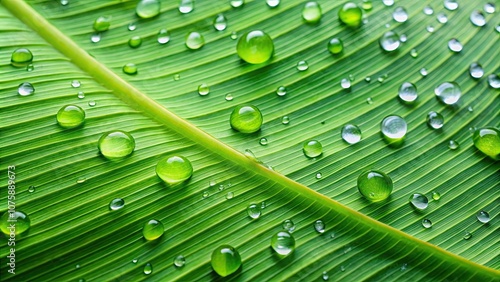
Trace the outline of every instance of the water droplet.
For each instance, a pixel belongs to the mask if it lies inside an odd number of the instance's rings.
[[[354,75],[353,74],[349,74],[348,78],[349,78],[350,81],[354,81],[355,79]]]
[[[137,26],[136,23],[129,23],[128,27],[126,28],[130,31],[132,31],[136,30]]]
[[[114,198],[109,204],[109,209],[115,211],[113,210],[118,210],[124,207],[125,203],[125,201],[123,199],[119,198]]]
[[[495,160],[500,160],[500,130],[495,127],[485,127],[483,128],[479,128],[474,131],[473,136],[473,141],[476,148],[486,155],[490,157]]]
[[[450,39],[448,43],[448,46],[450,50],[457,53],[462,51],[463,47],[463,46],[457,39],[453,38],[454,39]]]
[[[384,0],[382,1],[384,5],[390,7],[388,6],[393,6],[395,1],[393,0]]]
[[[484,74],[484,71],[482,67],[479,63],[475,62],[472,62],[469,68],[469,73],[471,77],[477,79],[481,78]]]
[[[472,126],[470,128],[469,126],[469,131],[472,135],[477,129],[477,128],[473,126]],[[473,109],[470,107],[469,107],[469,108]]]
[[[227,101],[231,101],[235,98],[230,94],[226,94],[225,96],[225,100]]]
[[[281,120],[282,124],[287,125],[289,124],[290,120],[288,116],[283,116]]]
[[[444,118],[441,114],[434,111],[432,111],[428,113],[426,121],[427,121],[428,126],[429,126],[434,129],[439,129],[443,127],[444,123]]]
[[[32,63],[33,57],[33,55],[29,49],[25,48],[19,48],[14,51],[11,55],[11,65],[15,67],[23,67],[27,66]]]
[[[323,271],[322,275],[322,279],[325,281],[329,280],[329,276],[327,272],[328,271]]]
[[[166,29],[160,29],[157,35],[157,42],[160,44],[165,44],[169,42],[171,37],[170,32]]]
[[[297,70],[302,71],[306,71],[308,68],[309,67],[307,61],[303,60],[302,60],[298,62],[296,66]]]
[[[341,265],[340,268],[341,272],[344,272],[346,269],[344,265]]]
[[[282,256],[286,256],[293,252],[295,248],[295,240],[292,234],[291,234],[286,231],[280,231],[273,236],[271,240],[271,245],[273,249],[274,249],[276,253]]]
[[[449,140],[448,146],[450,148],[448,149],[455,150],[459,148],[459,143],[457,141],[453,140]]]
[[[218,31],[222,31],[226,29],[227,27],[227,21],[226,17],[222,14],[218,14],[214,19],[213,24],[214,28]]]
[[[106,16],[99,16],[94,22],[93,27],[96,32],[101,32],[106,31],[109,29],[110,25],[111,21],[110,23],[111,18]]]
[[[212,267],[217,274],[223,277],[227,276],[235,272],[240,268],[241,264],[241,258],[239,253],[236,249],[229,245],[221,245],[212,252],[211,259],[211,263]]]
[[[233,198],[234,197],[234,193],[232,192],[228,192],[226,195],[226,199],[229,200]]]
[[[254,204],[252,204],[248,206],[247,211],[248,214],[252,219],[256,219],[260,217],[261,215],[261,209],[258,205]]]
[[[422,226],[427,229],[432,227],[432,223],[431,220],[427,219],[423,219],[422,222]]]
[[[192,176],[193,172],[193,168],[191,162],[185,157],[178,155],[168,156],[160,159],[156,166],[156,173],[163,181],[172,186],[179,184],[187,180]]]
[[[139,36],[133,36],[129,39],[128,44],[131,48],[139,48],[137,47],[141,46],[142,42],[142,38]]]
[[[98,142],[98,148],[101,154],[106,158],[111,160],[115,160],[123,158],[129,156],[134,151],[135,147],[135,141],[133,137],[127,132],[119,130],[105,132],[100,138]]]
[[[401,267],[400,268],[401,271],[403,271],[407,270],[408,266],[408,264],[407,263],[403,263]]]
[[[96,102],[93,100],[92,100],[88,102],[88,104],[91,108],[92,107],[96,106]]]
[[[203,36],[203,35],[198,32],[190,32],[186,37],[185,45],[186,45],[188,49],[195,50],[199,49],[205,45],[205,40]]]
[[[415,58],[418,57],[418,51],[416,49],[412,49],[410,52],[411,57]]]
[[[455,0],[444,0],[443,5],[444,3],[444,7],[448,10],[453,11],[457,9],[458,7],[458,2]]]
[[[198,92],[200,96],[204,96],[209,94],[210,93],[209,86],[205,83],[203,83],[198,86]]]
[[[161,8],[161,4],[159,0],[141,0],[137,3],[136,10],[136,14],[141,18],[151,18],[157,16],[160,12]]]
[[[79,88],[81,85],[80,81],[76,80],[72,80],[71,85],[73,88]]]
[[[30,72],[34,70],[34,65],[32,64],[28,64],[26,68],[27,71]]]
[[[179,268],[184,266],[186,262],[186,260],[184,256],[183,255],[179,255],[175,257],[173,263],[175,267]]]
[[[6,211],[0,219],[0,229],[5,235],[10,236],[11,232],[11,228],[12,222],[15,222],[15,227],[12,231],[17,235],[26,232],[30,228],[31,224],[30,219],[27,214],[21,211],[17,210],[15,211]]]
[[[322,177],[322,173],[321,172],[317,172],[315,176],[316,179],[321,179]]]
[[[142,232],[145,239],[148,240],[155,240],[162,236],[164,232],[164,227],[163,225],[160,221],[153,219],[151,220],[150,220],[144,224]]]
[[[394,20],[397,22],[402,23],[406,22],[408,19],[408,14],[406,10],[402,7],[397,7],[394,11],[392,15]]]
[[[472,234],[471,233],[466,231],[464,234],[463,238],[464,240],[468,240],[472,238]]]
[[[498,89],[500,88],[500,75],[498,74],[491,74],[487,76],[488,82],[488,83],[491,88]]]
[[[180,80],[181,76],[180,78],[180,74],[175,74],[173,77],[174,81],[176,81]]]
[[[385,139],[390,143],[396,143],[401,142],[404,138],[407,132],[407,124],[405,120],[401,117],[396,115],[389,115],[382,120],[381,125],[381,131]]]
[[[355,28],[361,26],[362,22],[363,14],[362,10],[356,4],[352,2],[347,2],[339,9],[338,13],[338,17],[341,22],[350,27],[354,27]]]
[[[371,11],[373,8],[372,0],[363,0],[361,6],[362,9],[366,11]]]
[[[416,86],[412,83],[408,82],[404,82],[400,87],[398,93],[400,99],[404,102],[410,104],[414,103],[417,99],[418,98],[418,94]]]
[[[239,38],[236,49],[239,57],[245,61],[252,64],[260,64],[270,60],[274,52],[274,45],[273,41],[269,35],[262,31],[258,30],[253,30],[245,33]]]
[[[69,0],[60,0],[60,4],[63,6],[65,6],[69,4]]]
[[[344,141],[350,144],[354,144],[359,142],[360,141],[362,136],[359,127],[353,124],[347,124],[342,127],[341,132],[341,136]]]
[[[477,219],[482,223],[488,223],[490,221],[490,217],[489,213],[483,210],[479,211],[476,215]]]
[[[313,158],[320,156],[322,153],[322,145],[319,141],[315,140],[311,140],[304,143],[303,144],[303,152],[306,157]]]
[[[180,13],[185,14],[192,12],[194,9],[195,1],[193,0],[180,0],[179,7],[179,9],[178,7]]]
[[[238,131],[242,133],[253,133],[259,131],[263,122],[262,114],[258,108],[252,105],[240,105],[235,107],[230,117],[230,124],[233,129]]]
[[[471,23],[476,26],[481,27],[485,25],[486,25],[486,19],[483,13],[480,11],[479,11],[476,10],[471,13],[470,18]]]
[[[459,85],[457,83],[453,82],[445,82],[436,87],[434,91],[437,98],[442,102],[447,105],[452,105],[457,103],[461,96],[461,89]]]
[[[64,128],[75,128],[80,126],[84,123],[85,119],[85,111],[80,107],[76,105],[66,105],[61,108],[58,112],[56,118],[59,125]]]
[[[91,36],[91,42],[96,43],[100,42],[101,38],[101,34],[99,33],[93,33]]]
[[[132,63],[127,63],[127,64],[123,66],[122,71],[126,74],[130,75],[134,75],[137,74],[138,70],[136,65]]]
[[[343,253],[345,254],[349,253],[352,249],[353,248],[349,245],[346,245],[344,248]]]
[[[424,14],[427,15],[432,15],[434,12],[435,11],[431,8],[433,7],[427,6],[426,5],[423,9]]]
[[[283,229],[284,229],[290,233],[292,233],[295,229],[296,227],[293,221],[289,219],[285,220],[284,220],[282,224]]]
[[[308,23],[315,23],[319,22],[322,16],[322,11],[320,6],[317,2],[313,1],[309,1],[311,2],[306,2],[302,10],[302,18]]]
[[[446,15],[447,14],[445,14],[441,12],[442,13],[438,13],[436,17],[437,17],[438,22],[442,23],[443,24],[447,23],[448,19]]]
[[[287,92],[287,89],[283,86],[279,86],[276,91],[276,94],[279,96],[285,96]]]
[[[153,272],[153,268],[151,264],[149,263],[147,263],[144,267],[143,271],[144,273],[144,274],[148,275],[152,273]]]
[[[383,50],[387,52],[392,52],[397,50],[400,46],[399,35],[392,31],[388,31],[383,34],[383,35],[379,40],[380,45]]]
[[[373,99],[370,97],[369,96],[366,100],[367,104],[371,104],[369,105],[373,104]]]
[[[85,182],[86,181],[86,177],[79,177],[76,181],[76,183],[81,184]]]
[[[267,5],[271,8],[275,8],[276,7],[280,4],[280,0],[266,0]]]
[[[325,229],[325,223],[321,220],[317,220],[314,224],[314,229],[319,233],[324,233]]]
[[[332,38],[328,43],[327,47],[331,54],[337,55],[338,54],[342,53],[343,49],[343,43],[341,39],[337,38]]]
[[[244,2],[245,4],[244,0],[230,0],[230,5],[234,8],[238,8],[242,6],[243,6]]]
[[[23,96],[27,96],[31,95],[35,93],[35,89],[31,83],[27,82],[22,82],[18,87],[18,91],[17,91],[19,95]]]
[[[433,33],[435,30],[435,29],[432,25],[428,25],[426,28],[426,29],[429,33]]]
[[[496,10],[496,7],[494,3],[489,2],[485,4],[483,8],[484,11],[489,14],[493,14]]]
[[[132,261],[135,265],[138,261],[138,259],[133,259]]]
[[[426,68],[421,68],[419,72],[423,77],[426,77],[428,74],[428,72]]]
[[[75,267],[75,268],[79,269],[77,268],[80,268],[80,265],[78,264],[76,264]]]
[[[439,192],[435,191],[433,191],[432,194],[432,198],[437,201],[438,200],[440,200],[441,196]]]
[[[233,40],[237,39],[238,36],[236,31],[232,31],[230,35],[230,38]]]
[[[269,143],[268,142],[267,138],[263,137],[259,140],[259,144],[263,146],[265,146]]]
[[[357,186],[359,191],[364,197],[370,201],[374,202],[383,201],[389,197],[393,189],[393,183],[391,178],[383,172],[374,170],[368,170],[370,171],[365,171],[358,176],[357,181]]]
[[[401,43],[403,43],[407,41],[407,37],[406,34],[402,34],[399,39]]]
[[[419,210],[425,210],[428,206],[428,199],[425,195],[418,193],[414,193],[416,194],[412,194],[409,198],[409,203],[415,208]]]
[[[371,80],[371,77],[370,76],[366,76],[365,79],[365,80],[368,84]]]
[[[36,186],[31,185],[30,187],[29,185],[28,192],[30,193],[34,193],[36,189]]]
[[[342,88],[345,89],[350,89],[351,87],[351,83],[349,79],[345,78],[344,77],[341,81],[341,83],[340,83]]]
[[[383,83],[388,76],[389,75],[385,74],[383,75],[378,77],[377,80],[379,83]]]

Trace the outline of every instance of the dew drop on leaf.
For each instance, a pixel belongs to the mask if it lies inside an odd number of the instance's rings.
[[[411,205],[413,207],[419,210],[425,210],[428,206],[428,199],[424,194],[418,193],[413,193],[409,198],[409,202]]]

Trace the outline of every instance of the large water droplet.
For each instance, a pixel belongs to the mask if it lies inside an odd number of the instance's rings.
[[[274,51],[274,45],[273,41],[269,35],[264,32],[260,30],[254,30],[245,33],[239,38],[236,49],[239,57],[245,61],[252,64],[260,64],[270,60],[273,55]]]
[[[402,23],[406,22],[408,19],[408,14],[406,10],[402,7],[397,7],[394,11],[392,15],[393,19],[397,22]]]
[[[425,195],[418,193],[414,193],[416,194],[412,194],[409,198],[409,203],[415,208],[419,210],[423,210],[427,208],[428,206],[428,199]]]
[[[322,11],[320,6],[317,2],[313,1],[310,1],[305,4],[302,10],[302,18],[308,23],[315,23],[319,22],[322,16]]]
[[[258,108],[252,105],[240,105],[235,107],[231,114],[230,119],[230,124],[233,129],[243,133],[250,133],[257,132],[261,128],[263,121],[262,114]]]
[[[205,40],[203,36],[203,35],[198,32],[190,32],[186,37],[185,44],[188,48],[192,50],[196,50],[199,49],[205,45]]]
[[[129,39],[128,44],[131,48],[137,48],[141,46],[142,44],[142,38],[139,36],[133,36]]]
[[[362,136],[359,127],[353,124],[347,124],[342,127],[341,132],[341,136],[344,141],[350,144],[354,144],[359,142],[360,141]]]
[[[114,198],[109,204],[109,209],[115,211],[113,210],[118,210],[124,207],[125,203],[125,201],[123,199],[119,198]]]
[[[328,43],[327,47],[331,54],[335,54],[334,55],[342,53],[343,49],[343,43],[341,39],[337,38],[332,38]]]
[[[447,14],[445,14],[441,12],[442,13],[439,13],[436,15],[437,19],[437,21],[443,24],[447,23],[448,19],[449,18],[445,15]]]
[[[409,104],[413,103],[417,100],[418,96],[418,94],[416,86],[412,83],[408,82],[404,82],[400,87],[398,93],[400,99],[404,102]]]
[[[151,18],[157,16],[160,12],[161,8],[161,4],[159,0],[141,0],[137,3],[136,10],[136,14],[141,18]]]
[[[81,85],[80,81],[76,80],[72,80],[71,85],[73,88],[79,88]]]
[[[306,71],[309,67],[307,61],[303,60],[302,60],[298,62],[296,66],[297,70],[302,71]]]
[[[471,13],[470,18],[471,23],[476,26],[481,27],[485,25],[486,25],[486,19],[483,13],[480,11],[479,11],[476,10]]]
[[[444,123],[444,118],[441,114],[434,111],[432,111],[428,113],[426,121],[429,126],[434,129],[439,129],[443,127]]]
[[[183,255],[179,255],[175,257],[173,263],[175,267],[179,268],[184,266],[186,262],[186,260],[184,256]]]
[[[448,48],[452,51],[457,53],[462,51],[463,47],[463,45],[457,39],[453,38],[449,40],[448,44]]]
[[[171,37],[170,32],[166,29],[160,29],[157,35],[157,42],[160,44],[165,44],[169,42]]]
[[[393,31],[388,31],[383,34],[383,35],[379,40],[380,45],[383,50],[387,52],[392,52],[397,50],[400,46],[400,44],[399,35],[397,34]]]
[[[213,24],[214,28],[218,31],[222,31],[226,29],[227,27],[227,21],[226,17],[222,14],[218,14],[214,19]]]
[[[250,218],[251,217],[252,219],[256,219],[260,217],[261,213],[261,209],[259,205],[255,204],[250,204],[247,209],[247,212]]]
[[[358,190],[364,197],[370,201],[375,202],[381,201],[387,199],[390,195],[393,189],[393,183],[391,178],[383,172],[374,170],[370,170],[362,173],[358,176],[357,183]]]
[[[290,120],[288,116],[283,116],[281,120],[282,124],[287,125],[290,123]]]
[[[281,231],[277,233],[271,238],[271,246],[275,251],[278,254],[282,256],[286,256],[293,252],[295,248],[295,240],[292,234],[289,233],[285,231]]]
[[[208,84],[204,83],[203,83],[198,86],[198,92],[200,96],[204,96],[209,94],[210,92]]]
[[[447,105],[452,105],[457,103],[461,96],[461,90],[459,85],[455,82],[444,82],[435,88],[434,91],[437,98],[442,102]]]
[[[14,51],[11,55],[11,65],[15,67],[23,67],[27,66],[32,63],[33,59],[33,55],[29,49],[25,48],[19,48]]]
[[[322,153],[322,145],[319,141],[315,140],[311,140],[304,143],[303,144],[303,151],[304,155],[310,158],[314,158],[320,156]]]
[[[195,1],[193,0],[180,0],[179,7],[179,9],[178,7],[180,13],[185,14],[192,12],[194,9]]]
[[[31,221],[27,214],[19,210],[13,211],[8,210],[4,213],[0,219],[0,229],[7,237],[11,236],[12,232],[17,235],[25,232],[29,229],[31,225]],[[15,227],[12,231],[11,227],[14,221]]]
[[[453,11],[459,8],[457,7],[459,6],[457,1],[455,0],[444,0],[443,5],[444,3],[444,7],[448,10]]]
[[[427,219],[423,219],[422,222],[422,226],[427,229],[431,228],[432,227],[432,223],[431,220]]]
[[[476,215],[477,219],[482,223],[488,223],[490,221],[490,217],[489,213],[483,210],[479,211]]]
[[[135,64],[131,63],[128,63],[123,66],[122,71],[126,74],[130,75],[134,75],[137,74],[138,70],[137,66]]]
[[[156,173],[162,180],[168,184],[172,185],[176,185],[181,183],[187,180],[192,176],[193,172],[193,168],[191,162],[185,157],[178,155],[173,156],[168,156],[160,159],[156,166]]]
[[[350,89],[351,87],[351,81],[349,79],[345,78],[342,79],[340,84],[343,89]]]
[[[488,83],[491,88],[498,89],[500,88],[500,75],[498,74],[491,74],[487,76],[488,82]]]
[[[319,233],[324,233],[325,229],[325,224],[322,220],[318,220],[316,221],[315,221],[314,225],[314,229]]]
[[[500,160],[500,129],[493,127],[482,127],[484,128],[479,128],[474,131],[473,136],[473,141],[476,148],[486,155],[490,157],[495,160]]]
[[[381,125],[381,132],[386,140],[390,143],[397,143],[401,142],[404,138],[407,132],[407,124],[405,120],[401,117],[396,115],[389,115],[382,120]]]
[[[151,220],[150,220],[144,224],[142,232],[145,239],[148,240],[155,240],[162,236],[164,232],[164,227],[163,225],[160,221],[153,219]]]
[[[350,27],[354,27],[354,28],[358,27],[362,25],[362,21],[363,13],[361,9],[355,3],[351,2],[347,2],[339,9],[338,13],[338,17],[341,22]]]
[[[27,96],[31,95],[35,93],[35,89],[33,85],[31,83],[27,82],[22,82],[18,87],[18,91],[17,91],[19,95],[23,96]]]
[[[289,219],[285,220],[284,220],[282,224],[283,229],[284,229],[290,233],[292,233],[295,229],[296,227],[293,221]]]
[[[104,16],[99,16],[94,22],[93,27],[96,32],[101,32],[106,31],[109,29],[110,25],[110,17]]]
[[[239,253],[236,249],[229,245],[222,245],[217,248],[212,252],[211,259],[211,263],[212,267],[216,273],[223,277],[227,276],[235,272],[240,268],[241,264],[241,258]]]
[[[485,4],[483,8],[485,12],[489,14],[493,14],[496,10],[496,7],[494,3],[490,2],[489,2]]]
[[[232,101],[234,98],[232,94],[226,94],[225,96],[225,100],[228,101]]]
[[[151,264],[149,263],[148,263],[144,266],[143,271],[143,273],[147,275],[151,274],[153,272],[153,268]]]
[[[59,125],[64,128],[75,128],[80,126],[84,123],[85,119],[85,111],[80,107],[76,105],[66,105],[61,108],[58,112],[56,118]]]
[[[484,71],[482,67],[479,63],[475,62],[472,62],[469,68],[469,73],[473,79],[474,78],[478,79],[480,78],[484,75]]]
[[[111,160],[115,160],[123,158],[129,156],[134,151],[135,147],[135,141],[133,137],[127,132],[119,130],[104,133],[100,138],[98,142],[98,148],[101,154],[106,158]]]

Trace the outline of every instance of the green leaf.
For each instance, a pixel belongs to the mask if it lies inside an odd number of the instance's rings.
[[[435,1],[398,1],[409,13],[409,21],[401,24],[391,20],[393,8],[376,1],[363,26],[355,31],[338,23],[339,1],[318,1],[324,14],[318,25],[305,24],[300,16],[304,1],[290,0],[271,10],[264,2],[247,0],[242,8],[232,8],[227,1],[200,1],[190,14],[179,14],[177,1],[163,1],[160,16],[142,21],[135,14],[136,1],[71,1],[66,7],[54,0],[2,0],[0,8],[0,59],[1,175],[0,214],[8,211],[8,166],[15,166],[15,208],[28,214],[32,222],[28,233],[15,236],[15,274],[8,273],[8,236],[0,237],[1,279],[11,281],[87,281],[134,280],[170,281],[219,280],[209,261],[214,248],[226,244],[238,249],[243,266],[226,280],[246,281],[321,280],[324,271],[333,280],[434,281],[498,281],[500,265],[498,232],[499,190],[498,163],[474,149],[469,127],[500,126],[499,90],[488,87],[486,76],[499,70],[500,45],[495,27],[500,21],[499,13],[485,14],[488,24],[480,29],[469,22],[470,13],[483,7],[475,0],[462,0],[458,9],[450,12]],[[275,55],[269,63],[251,66],[239,60],[231,32],[241,33],[255,29],[265,30],[275,42]],[[373,204],[363,199],[355,187],[358,175],[369,168],[383,171],[393,179],[394,191],[388,201]],[[179,187],[168,187],[155,174],[155,165],[162,157],[174,154],[185,156],[194,166],[193,178]],[[137,144],[133,155],[119,161],[108,161],[98,153],[97,140],[110,129],[131,132]],[[236,133],[229,125],[230,112],[238,104],[254,104],[265,116],[261,131],[251,134]],[[402,147],[389,147],[380,136],[379,124],[385,115],[398,114],[407,121],[409,130]],[[271,237],[283,229],[282,222],[290,218],[295,224],[296,250],[286,258],[278,257],[270,247]],[[83,107],[87,116],[83,128],[62,129],[55,120],[56,112],[67,103]],[[433,89],[443,81],[455,81],[462,87],[462,97],[457,107],[443,106],[434,96]],[[377,40],[388,28],[409,38],[395,54],[382,53]],[[20,47],[30,49],[34,55],[32,72],[10,66],[11,52]],[[420,97],[413,107],[402,104],[397,98],[397,90],[404,80],[416,84]],[[430,197],[433,190],[441,193],[441,200],[431,200],[426,211],[416,212],[407,204],[409,195],[419,192]],[[152,218],[162,221],[166,232],[154,242],[143,239],[142,226]],[[359,125],[364,139],[350,146],[340,138],[340,128],[347,123]],[[110,29],[102,33],[100,43],[90,42],[94,20],[100,16],[111,17]],[[204,34],[206,45],[197,51],[188,50],[184,44],[186,33],[196,30]],[[323,144],[323,155],[315,159],[307,159],[302,152],[302,144],[314,138]],[[438,111],[446,118],[443,129],[435,132],[424,123],[428,111]],[[331,37],[340,37],[344,43],[344,54],[333,57],[326,48]],[[470,63],[480,62],[486,75],[477,81],[468,75]],[[246,210],[250,203],[266,204],[259,219],[250,219]],[[220,12],[228,18],[228,29],[216,32],[211,23]],[[17,86],[24,82],[31,82],[36,90],[32,96],[17,96]],[[449,52],[446,42],[455,37],[465,46],[461,53]],[[171,32],[171,42],[163,45],[155,41],[159,30],[165,28]],[[124,198],[125,208],[110,212],[108,205],[113,198]],[[126,63],[137,64],[138,74],[130,77],[121,71]],[[483,225],[475,217],[479,210],[489,211],[491,222]],[[354,75],[350,93],[340,88],[340,80]],[[139,48],[130,48],[126,42],[137,34],[144,40]],[[199,96],[196,88],[204,82],[211,87],[208,96]],[[187,264],[177,269],[172,262],[179,254],[184,256]],[[314,223],[321,218],[327,227],[323,234],[315,231]],[[295,67],[298,61],[307,60],[310,69],[300,73]],[[449,16],[446,25],[435,21],[439,11]],[[289,91],[283,98],[276,95],[275,90],[282,85]],[[421,11],[427,5],[434,7],[434,15],[428,16]],[[447,148],[450,139],[461,144],[456,151]],[[427,218],[434,223],[430,229],[423,228],[421,222]],[[149,276],[142,271],[147,263],[153,265]],[[425,67],[430,74],[423,78],[418,71]],[[136,31],[126,30],[129,23],[136,23]],[[463,240],[464,232],[472,232],[472,239]],[[280,123],[284,115],[291,119],[288,125]],[[258,145],[263,136],[269,141],[267,146]],[[81,82],[79,89],[71,86],[73,79]],[[410,56],[412,48],[419,52],[417,59]],[[435,28],[434,34],[426,31],[428,24]],[[84,92],[85,99],[76,98],[79,91]],[[376,78],[388,76],[381,84]],[[227,93],[235,98],[226,102]]]

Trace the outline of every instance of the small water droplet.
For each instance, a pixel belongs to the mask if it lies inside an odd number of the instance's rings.
[[[313,1],[308,1],[310,2],[306,2],[302,10],[302,17],[306,23],[315,23],[319,22],[322,16],[322,11],[320,6],[317,2]]]
[[[361,8],[366,11],[371,11],[373,9],[373,5],[372,0],[363,0],[361,4]]]
[[[368,83],[371,82],[371,77],[370,76],[366,76],[364,80],[366,80],[364,81]]]
[[[280,4],[280,0],[266,0],[267,5],[271,8],[275,8],[276,7]]]
[[[481,65],[477,62],[472,62],[469,68],[469,73],[472,78],[478,79],[484,76],[484,71]]]
[[[160,29],[157,35],[157,42],[160,44],[165,44],[169,42],[171,37],[170,32],[166,29]]]
[[[232,40],[236,40],[238,36],[236,31],[232,31],[230,35],[230,37]]]
[[[247,212],[250,218],[251,217],[252,219],[256,219],[260,217],[261,215],[261,208],[256,204],[250,204],[247,209]]]
[[[483,8],[484,11],[489,14],[493,14],[496,10],[496,7],[494,3],[490,2],[489,2],[485,4]]]
[[[34,70],[34,65],[32,64],[28,64],[26,68],[27,71],[30,72]]]
[[[472,106],[468,106],[467,110],[470,112],[473,112],[474,110]],[[474,129],[475,129],[475,128],[474,127]]]
[[[226,199],[230,200],[231,199],[234,197],[234,193],[232,192],[228,192],[226,195]]]
[[[427,229],[432,227],[432,223],[431,220],[427,219],[423,219],[422,222],[422,226]]]
[[[367,104],[371,104],[369,105],[373,104],[373,99],[370,97],[369,96],[366,100]]]
[[[225,96],[225,100],[227,101],[231,101],[235,98],[231,95],[233,94],[226,94]]]
[[[93,33],[91,36],[90,40],[92,41],[90,42],[96,43],[100,42],[101,38],[101,34],[99,33]]]
[[[435,191],[432,192],[432,197],[435,201],[440,200],[441,196],[439,192]]]
[[[193,0],[180,0],[179,6],[178,9],[180,13],[185,14],[192,12],[194,9],[195,1]]]
[[[428,72],[426,68],[421,68],[419,72],[423,77],[426,77],[428,74]]]
[[[200,96],[204,96],[209,94],[210,93],[209,86],[205,83],[203,83],[198,86],[198,93]]]
[[[427,6],[426,5],[423,9],[424,14],[427,15],[432,15],[434,12],[435,11],[431,8],[433,7]]]
[[[440,23],[444,24],[447,23],[448,19],[449,18],[445,15],[447,14],[445,14],[441,12],[442,13],[438,13],[436,17],[437,17],[437,21]]]
[[[263,137],[259,140],[259,144],[263,146],[265,146],[269,143],[268,142],[267,138]]]
[[[28,192],[30,193],[34,193],[36,189],[36,187],[32,185],[30,187],[29,185]]]
[[[449,140],[448,145],[449,149],[454,150],[458,149],[459,147],[459,143],[457,141],[453,140]]]
[[[384,33],[382,37],[379,39],[379,43],[382,49],[387,52],[392,52],[397,50],[400,46],[400,44],[399,35],[393,31],[389,31],[385,33]]]
[[[234,8],[238,8],[242,6],[243,6],[244,2],[245,4],[244,0],[230,0],[230,5]]]
[[[76,181],[76,183],[81,184],[85,182],[87,180],[86,177],[81,176],[83,177],[78,177]]]
[[[344,265],[341,265],[340,268],[341,272],[345,272],[346,269]]]
[[[227,27],[227,21],[226,17],[222,14],[218,14],[214,19],[213,24],[214,28],[218,31],[222,31],[226,29]]]
[[[138,261],[138,259],[133,259],[132,261],[135,265]]]
[[[411,57],[415,58],[418,57],[418,51],[416,49],[412,49],[410,52]]]
[[[175,82],[176,81],[179,81],[181,77],[180,78],[180,74],[174,74],[173,78]]]
[[[463,46],[457,39],[453,38],[449,40],[448,45],[449,49],[454,52],[458,53],[462,51],[463,47]]]
[[[283,86],[279,86],[276,91],[276,94],[279,96],[285,96],[287,93],[287,89]]]
[[[351,87],[351,82],[348,78],[344,78],[340,81],[342,82],[340,83],[342,88],[345,89],[350,89]]]
[[[153,271],[152,265],[149,263],[147,263],[144,267],[143,271],[144,273],[144,274],[148,275],[152,273]]]
[[[261,209],[265,209],[267,207],[266,202],[262,201],[264,202],[261,202]]]
[[[402,7],[397,7],[394,11],[392,15],[393,19],[397,22],[402,23],[406,22],[408,19],[408,14],[406,10]]]
[[[161,4],[159,0],[140,0],[137,4],[136,8],[136,12],[137,16],[138,16],[145,19],[154,17],[160,14],[161,8]]]
[[[275,252],[282,256],[286,256],[293,252],[295,248],[295,240],[292,234],[291,234],[286,231],[281,231],[277,233],[271,238],[271,245]]]
[[[306,71],[308,68],[309,67],[307,62],[304,60],[302,60],[298,62],[296,68],[298,69],[296,70],[302,71]]]
[[[459,100],[461,96],[461,89],[459,85],[455,82],[444,82],[435,88],[434,91],[437,98],[443,103],[447,105],[452,105],[456,104]]]
[[[418,94],[416,86],[413,83],[409,82],[404,82],[400,87],[398,93],[400,99],[404,102],[410,104],[414,103],[417,99],[418,98]]]
[[[361,136],[361,131],[358,126],[357,126],[353,124],[347,124],[342,127],[341,132],[341,138],[346,142],[350,144],[354,144],[358,143],[361,139],[362,135]]]
[[[432,25],[428,25],[426,28],[426,29],[429,33],[433,33],[435,30],[435,29]]]
[[[282,225],[283,229],[284,229],[289,232],[292,233],[295,229],[296,227],[293,221],[289,219],[287,219],[283,221]]]
[[[204,198],[208,198],[210,195],[208,191],[207,190],[203,192],[202,197]]]
[[[63,6],[65,6],[69,4],[69,0],[60,0],[60,4]]]
[[[75,266],[76,269],[80,268],[80,266],[81,265],[77,264]]]
[[[17,93],[21,96],[27,96],[31,95],[35,93],[35,89],[34,87],[31,83],[27,82],[22,82],[18,87]]]
[[[79,88],[81,85],[80,81],[76,80],[72,80],[71,85],[73,88]]]
[[[490,221],[490,217],[489,213],[483,210],[479,211],[476,215],[477,219],[482,223],[488,223]]]
[[[179,255],[175,257],[173,263],[175,267],[179,268],[184,266],[186,262],[186,260],[184,256],[183,255]]]
[[[414,194],[412,194],[409,198],[409,203],[415,208],[419,210],[425,210],[428,206],[428,199],[424,194],[416,193]]]
[[[476,10],[471,13],[470,18],[471,23],[476,26],[481,27],[485,25],[486,25],[486,19],[484,15],[481,11]]]
[[[109,29],[111,22],[111,18],[106,16],[100,16],[94,21],[93,28],[96,32],[101,32],[106,31]]]
[[[81,99],[85,98],[85,96],[84,92],[80,91],[79,91],[77,95],[78,98]]]
[[[498,89],[500,88],[500,75],[498,74],[491,74],[487,76],[488,83],[491,88]]]
[[[472,233],[471,233],[467,231],[464,233],[463,239],[466,240],[468,240],[472,238]]]
[[[457,1],[455,0],[444,0],[443,5],[444,3],[444,7],[448,10],[453,11],[459,8],[457,7],[459,6]]]
[[[205,44],[205,40],[203,36],[203,35],[198,32],[190,32],[186,37],[185,45],[190,49],[192,50],[196,50],[202,48]]]
[[[286,125],[289,124],[290,120],[288,116],[283,116],[281,120],[282,124]]]
[[[133,31],[136,30],[137,26],[135,22],[133,23],[129,23],[127,28],[128,28],[129,31]]]
[[[96,102],[93,100],[92,100],[88,102],[88,104],[91,108],[92,107],[96,106]]]
[[[136,65],[132,63],[127,63],[122,67],[122,71],[126,74],[130,75],[134,75],[138,73],[138,69]]]
[[[129,39],[128,44],[131,48],[137,48],[141,46],[142,44],[142,38],[139,36],[133,36]]]
[[[322,177],[322,173],[321,172],[317,172],[315,176],[316,179],[321,179]]]
[[[123,199],[119,198],[114,198],[109,204],[109,209],[115,211],[113,210],[118,210],[124,207],[125,203],[125,201]]]
[[[323,271],[322,275],[322,279],[325,281],[329,280],[329,276],[327,272],[328,271]]]
[[[403,263],[401,267],[400,268],[401,271],[403,271],[407,270],[408,266],[408,264],[407,263]]]
[[[444,123],[444,118],[441,114],[434,111],[432,111],[428,113],[426,121],[427,121],[428,126],[429,126],[433,129],[439,129],[443,127]]]
[[[407,40],[407,35],[405,34],[401,34],[399,39],[401,43],[405,43]]]
[[[354,81],[355,79],[354,75],[353,74],[349,74],[348,78],[349,78],[350,81]]]
[[[321,220],[317,220],[314,224],[314,229],[319,233],[324,233],[325,229],[325,223]]]
[[[388,7],[393,6],[395,1],[393,0],[384,0],[382,1],[384,5]]]
[[[306,157],[313,158],[320,156],[322,153],[322,145],[319,141],[315,140],[311,140],[303,143],[303,152]]]

